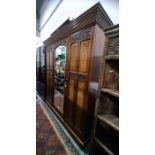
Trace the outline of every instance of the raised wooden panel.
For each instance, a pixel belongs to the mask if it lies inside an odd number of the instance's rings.
[[[78,57],[78,43],[74,43],[76,44],[72,44],[71,47],[70,60],[70,70],[73,71],[77,71],[77,65],[78,61],[77,63]]]
[[[83,104],[84,106],[85,92],[85,82],[78,81],[80,82],[78,82],[77,91],[77,96],[76,105],[75,120],[75,126],[80,130],[81,130],[82,116],[82,112],[84,109]]]
[[[75,80],[74,79],[70,79],[68,83],[68,89],[67,98],[65,106],[65,114],[67,118],[67,119],[72,125],[73,121],[72,123],[73,115],[72,117],[73,111],[74,97],[75,93],[74,90]]]
[[[82,41],[80,45],[80,51],[79,66],[79,72],[85,72],[83,73],[87,72],[88,68],[88,64],[87,66],[88,62],[88,58],[90,57],[88,57],[90,53],[90,48],[89,50],[90,44],[90,40],[85,40],[87,41]]]
[[[70,80],[69,85],[69,95],[68,98],[69,96],[69,101],[73,102],[74,96],[74,80]]]
[[[77,96],[77,104],[78,108],[82,108],[83,107],[84,97],[85,83],[83,82],[78,82]]]

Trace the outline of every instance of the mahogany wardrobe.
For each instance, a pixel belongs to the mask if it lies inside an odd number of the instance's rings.
[[[46,97],[45,101],[63,124],[68,131],[79,145],[80,147],[84,147],[90,139],[91,134],[92,122],[93,121],[95,104],[99,82],[99,74],[102,69],[102,61],[104,53],[105,38],[104,29],[114,25],[102,7],[100,3],[98,3],[77,18],[73,20],[68,19],[44,42],[46,51]]]

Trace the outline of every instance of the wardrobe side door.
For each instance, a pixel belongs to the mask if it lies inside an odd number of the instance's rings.
[[[80,132],[83,132],[84,130],[85,123],[86,119],[87,107],[87,90],[89,78],[89,71],[90,53],[90,39],[86,40],[84,40],[79,42],[79,50],[78,63],[78,67],[76,83],[75,90],[76,90],[76,94],[74,108],[74,116],[73,114],[75,128]]]
[[[76,130],[77,134],[82,135],[83,135],[86,118],[87,108],[87,92],[89,77],[89,69],[91,50],[91,29],[87,29],[76,33],[71,36],[71,41],[69,47],[69,51],[68,58],[69,56],[68,63],[68,78],[67,76],[68,81],[66,85],[65,106],[65,118],[69,124],[70,124],[72,129]]]
[[[76,79],[78,68],[78,57],[79,53],[78,52],[79,48],[79,44],[78,43],[74,43],[69,46],[68,58],[68,62],[66,62],[68,67],[68,70],[66,75],[67,75],[66,79],[67,79],[66,83],[65,94],[65,103],[64,107],[65,113],[65,118],[68,124],[73,125],[74,125],[73,120],[74,122],[73,117],[74,108],[76,96],[76,89],[77,77]]]
[[[46,98],[46,102],[47,100],[48,104],[51,104],[52,100],[52,82],[53,84],[52,80],[53,78],[52,77],[53,73],[52,66],[53,62],[52,49],[46,52],[46,95],[47,93]]]

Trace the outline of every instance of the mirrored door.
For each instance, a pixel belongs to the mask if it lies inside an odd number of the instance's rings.
[[[54,79],[54,105],[63,115],[64,101],[64,93],[65,81],[64,77],[65,79],[65,72],[66,56],[66,47],[63,45],[58,46],[55,50],[55,61],[54,72],[55,70]]]

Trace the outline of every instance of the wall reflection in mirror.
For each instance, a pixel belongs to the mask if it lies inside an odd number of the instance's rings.
[[[54,94],[54,104],[57,109],[62,113],[63,113],[64,97],[64,92],[65,82],[64,75],[65,77],[65,72],[66,56],[66,47],[63,45],[58,46],[55,50],[55,68],[54,83],[55,83],[54,86],[55,87]]]

